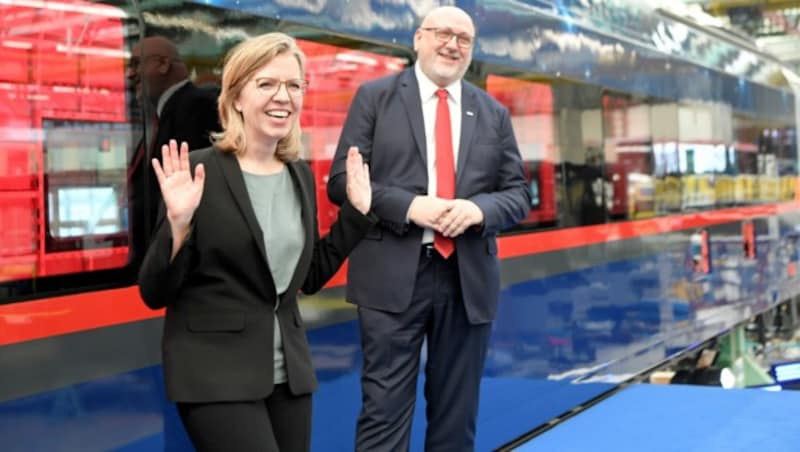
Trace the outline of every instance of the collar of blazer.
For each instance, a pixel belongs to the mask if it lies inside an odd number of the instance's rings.
[[[289,286],[285,293],[290,294],[296,293],[302,285],[305,275],[310,264],[315,237],[314,233],[316,213],[313,208],[312,197],[314,195],[313,176],[307,164],[299,160],[292,162],[287,162],[287,168],[300,198],[302,213],[302,219],[305,231],[304,247]],[[263,234],[250,201],[241,168],[237,159],[233,153],[219,151],[215,149],[215,157],[233,199],[243,216],[258,247],[265,264],[269,269]]]
[[[424,123],[418,85],[413,66],[399,74],[398,79],[401,95],[412,130],[412,134],[423,162],[427,162],[427,152]],[[458,194],[459,175],[467,159],[468,154],[472,147],[471,145],[479,112],[476,97],[478,88],[462,79],[461,131],[460,136],[457,169],[456,190]]]

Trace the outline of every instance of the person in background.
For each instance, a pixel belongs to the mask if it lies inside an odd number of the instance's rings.
[[[324,239],[318,235],[314,179],[308,165],[298,159],[301,145],[300,116],[307,84],[304,71],[305,58],[294,39],[281,33],[271,33],[245,40],[229,52],[223,70],[219,109],[223,131],[213,135],[214,146],[189,153],[185,142],[179,148],[174,140],[163,148],[163,161],[151,160],[164,201],[155,236],[147,252],[138,279],[143,300],[152,309],[166,308],[163,338],[163,368],[167,397],[176,403],[180,417],[197,451],[309,451],[310,444],[312,391],[317,387],[296,293],[315,293],[330,279],[359,240],[378,221],[370,212],[371,192],[369,173],[356,148],[350,149],[347,159],[346,196],[337,221]]]
[[[217,100],[213,95],[214,91],[197,87],[190,81],[187,66],[181,58],[174,43],[163,36],[151,36],[141,40],[132,50],[126,74],[135,91],[137,100],[142,106],[145,102],[155,111],[158,121],[158,128],[155,137],[155,149],[159,149],[171,139],[188,142],[190,150],[208,147],[211,143],[210,133],[220,131],[217,109]]]
[[[356,145],[370,165],[373,194],[373,209],[381,221],[351,253],[346,299],[357,305],[363,351],[361,411],[357,423],[356,446],[357,451],[408,451],[423,339],[427,339],[427,362],[425,370],[427,429],[425,448],[429,451],[473,451],[480,382],[491,328],[499,298],[499,268],[495,234],[519,222],[528,213],[530,199],[508,110],[480,89],[462,79],[470,63],[476,28],[468,14],[459,8],[448,6],[431,10],[413,36],[418,59],[413,68],[360,86],[352,103],[336,151],[327,188],[331,201],[345,205],[348,170],[346,162],[349,148]]]
[[[152,157],[159,157],[156,151],[173,139],[179,142],[187,142],[190,149],[201,149],[211,145],[210,133],[220,131],[217,109],[217,100],[212,91],[196,87],[189,79],[189,73],[173,42],[162,36],[145,37],[132,49],[126,72],[126,76],[132,85],[138,102],[145,116],[146,132],[134,150],[129,169],[131,189],[131,203],[133,207],[134,225],[143,225],[133,232],[135,247],[142,246],[152,231],[160,198],[154,173],[149,170],[147,163]]]

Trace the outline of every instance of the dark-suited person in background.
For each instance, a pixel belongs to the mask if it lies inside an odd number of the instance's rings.
[[[224,132],[215,135],[215,146],[189,153],[185,142],[179,151],[174,141],[164,148],[163,166],[154,158],[153,164],[166,208],[139,274],[140,293],[148,306],[155,309],[166,307],[163,342],[163,367],[167,396],[177,403],[180,417],[198,451],[308,451],[310,446],[311,394],[317,385],[297,300],[297,292],[315,293],[333,276],[353,247],[377,221],[369,212],[371,199],[369,175],[356,148],[350,150],[347,159],[346,200],[329,235],[319,239],[314,181],[309,165],[297,159],[301,148],[300,114],[306,87],[303,55],[292,38],[280,33],[270,33],[241,42],[228,54],[223,71],[219,110]]]
[[[154,224],[160,197],[158,186],[148,162],[153,157],[160,158],[156,151],[173,139],[179,142],[187,142],[190,149],[201,149],[211,145],[210,133],[220,131],[216,99],[212,91],[198,88],[188,79],[188,70],[173,42],[162,36],[145,37],[132,49],[126,75],[133,87],[138,101],[147,119],[145,123],[148,128],[145,135],[135,150],[130,166],[131,203],[135,217],[134,225],[140,225],[133,232],[135,250],[150,233]]]
[[[469,65],[476,31],[471,19],[462,9],[441,6],[428,14],[413,36],[418,59],[414,68],[361,86],[353,101],[335,154],[328,186],[329,197],[338,204],[345,201],[347,148],[357,145],[370,165],[373,194],[373,210],[381,221],[353,251],[350,260],[346,298],[357,305],[363,349],[362,406],[357,425],[356,449],[360,451],[408,451],[422,343],[427,338],[426,392],[428,424],[425,445],[427,451],[466,451],[473,450],[480,381],[491,327],[499,299],[499,269],[495,234],[525,218],[530,204],[520,157],[507,109],[472,84],[461,80]]]
[[[199,88],[190,81],[187,67],[181,58],[174,43],[163,36],[153,36],[142,39],[132,50],[127,73],[127,77],[134,87],[138,102],[148,102],[150,107],[154,108],[158,119],[157,133],[155,135],[155,149],[159,149],[171,139],[187,142],[190,149],[198,149],[210,146],[210,134],[220,130],[217,108],[217,101],[212,90]]]

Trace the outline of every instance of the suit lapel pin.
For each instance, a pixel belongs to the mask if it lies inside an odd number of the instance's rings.
[[[469,110],[467,110],[466,113],[467,116],[474,116],[474,112]]]

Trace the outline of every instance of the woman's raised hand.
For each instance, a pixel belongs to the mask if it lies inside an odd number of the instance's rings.
[[[351,146],[348,151],[346,166],[346,188],[347,198],[353,206],[363,214],[367,214],[370,210],[372,194],[368,165],[364,163],[361,155],[356,146]]]
[[[172,227],[183,228],[188,227],[201,199],[204,185],[204,168],[201,163],[196,166],[193,178],[190,169],[188,143],[182,142],[179,150],[175,140],[170,140],[169,145],[162,145],[162,164],[156,158],[151,161],[158,181],[167,212],[167,217]]]

